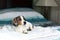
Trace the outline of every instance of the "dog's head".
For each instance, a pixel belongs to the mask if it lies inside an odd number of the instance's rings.
[[[14,18],[13,21],[12,21],[14,26],[23,25],[25,20],[24,16],[18,16]]]

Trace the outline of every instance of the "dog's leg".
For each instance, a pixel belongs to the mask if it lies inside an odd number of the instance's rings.
[[[26,34],[29,32],[27,30],[24,26],[23,31],[23,33]]]
[[[33,24],[29,25],[28,31],[31,31],[33,29],[32,25]]]
[[[24,30],[23,33],[26,34],[28,33],[27,30]]]

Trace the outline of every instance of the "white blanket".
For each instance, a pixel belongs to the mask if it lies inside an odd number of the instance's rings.
[[[13,30],[9,28],[9,31],[7,27],[6,29],[6,26],[2,26],[5,28],[1,29],[0,30],[0,40],[59,40],[60,38],[60,32],[57,30],[53,28],[49,27],[44,28],[40,26],[35,27],[33,30],[28,32],[28,34],[25,34],[16,32]],[[8,27],[10,27],[9,25]]]

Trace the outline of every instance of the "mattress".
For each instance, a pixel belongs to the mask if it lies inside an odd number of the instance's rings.
[[[5,27],[2,29],[0,29],[0,40],[60,40],[60,26],[47,27],[36,26],[33,30],[28,32],[28,34],[19,33],[15,31],[10,28],[11,26],[12,25],[5,25],[1,27]],[[7,28],[8,26],[9,28]]]

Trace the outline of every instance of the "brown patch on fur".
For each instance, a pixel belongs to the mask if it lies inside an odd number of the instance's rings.
[[[12,22],[13,22],[14,26],[15,24],[16,22],[18,27],[18,25],[22,25],[22,18],[21,20],[20,16],[16,17],[15,17]]]
[[[20,21],[18,21],[18,25],[22,25],[22,22]]]

